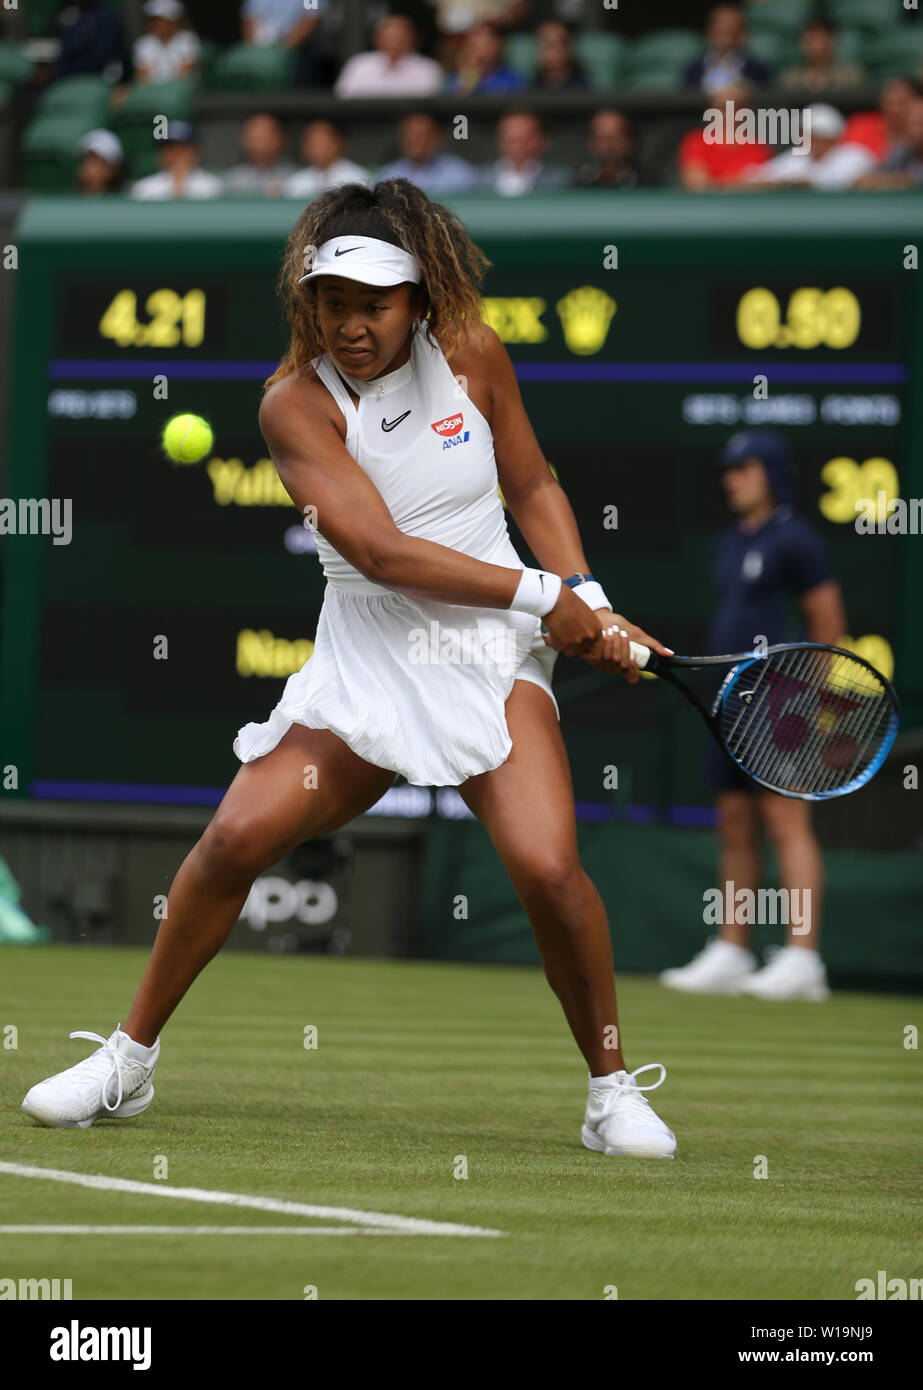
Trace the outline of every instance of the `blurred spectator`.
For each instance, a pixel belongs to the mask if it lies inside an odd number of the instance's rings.
[[[923,99],[916,97],[911,101],[907,115],[902,146],[876,169],[860,177],[854,185],[858,188],[886,190],[923,186]]]
[[[510,111],[502,117],[497,126],[497,139],[500,158],[487,170],[484,182],[489,189],[504,196],[518,196],[536,190],[560,189],[569,183],[568,171],[543,163],[548,140],[539,117],[531,111]]]
[[[536,32],[538,70],[533,86],[542,91],[586,90],[589,84],[585,73],[575,57],[572,33],[563,21],[549,20],[539,26]]]
[[[706,26],[707,51],[703,57],[688,65],[682,75],[683,84],[688,87],[699,87],[708,92],[716,92],[740,81],[763,85],[769,78],[769,69],[746,53],[746,22],[743,14],[735,5],[719,4],[713,8],[709,14]]]
[[[625,190],[639,187],[643,181],[635,161],[635,141],[633,129],[627,117],[619,110],[605,109],[595,113],[590,123],[587,145],[589,160],[577,171],[576,184],[583,187],[612,188]]]
[[[313,41],[321,16],[327,8],[327,0],[314,0],[310,7],[306,7],[304,0],[244,0],[241,12],[241,33],[244,41],[259,46],[274,45],[297,50],[298,55],[292,81],[294,86],[310,86],[317,81],[317,64],[314,52]]]
[[[443,70],[437,62],[418,53],[418,36],[415,24],[409,16],[395,13],[387,15],[377,23],[373,36],[374,50],[355,55],[346,62],[335,84],[335,95],[342,97],[394,96],[420,97],[432,95],[441,89],[444,79]]]
[[[476,171],[470,163],[444,149],[447,137],[444,125],[433,112],[420,111],[406,115],[399,124],[401,158],[386,166],[378,176],[383,179],[405,178],[414,183],[432,197],[473,189],[477,181]]]
[[[79,144],[81,156],[77,169],[76,188],[79,193],[86,195],[101,195],[120,191],[124,176],[124,154],[120,139],[111,131],[104,128],[97,128],[84,135]]]
[[[199,149],[194,128],[190,123],[183,121],[169,121],[167,129],[167,138],[163,141],[159,156],[161,171],[134,183],[129,190],[131,197],[147,200],[160,200],[176,198],[203,199],[219,196],[223,187],[221,178],[202,169],[199,164]]]
[[[99,74],[114,82],[122,77],[126,68],[127,47],[121,18],[111,10],[105,0],[74,0],[58,14],[57,24],[62,48],[53,75],[60,78],[81,74]]]
[[[228,169],[224,179],[225,191],[232,194],[261,194],[265,196],[280,196],[288,179],[295,173],[296,165],[284,156],[286,133],[282,124],[273,114],[257,113],[247,119],[241,132],[241,146],[246,162]]]
[[[677,171],[680,185],[690,192],[735,184],[741,181],[747,170],[763,163],[770,157],[766,144],[744,142],[735,138],[735,130],[726,131],[724,119],[727,101],[732,104],[732,117],[751,108],[746,84],[738,83],[712,94],[714,108],[720,113],[715,124],[720,138],[713,140],[704,128],[688,132],[681,141],[677,156]]]
[[[802,128],[805,133],[810,129],[810,140],[802,153],[793,148],[771,159],[759,168],[748,172],[747,182],[831,190],[848,188],[874,165],[874,158],[866,147],[842,140],[847,125],[844,118],[833,106],[817,103],[802,113]]]
[[[783,85],[822,92],[835,88],[860,84],[865,81],[865,75],[861,67],[853,63],[838,63],[834,60],[838,33],[835,25],[828,17],[816,16],[810,19],[802,31],[800,42],[803,63],[786,69],[780,74]]]
[[[879,94],[879,110],[872,112],[857,112],[848,119],[845,134],[846,141],[865,145],[879,161],[887,160],[902,149],[906,141],[906,127],[911,103],[922,94],[919,86],[911,77],[892,77],[884,83]]]
[[[284,196],[307,199],[327,189],[349,182],[370,182],[368,171],[344,156],[345,142],[342,133],[329,120],[319,119],[309,123],[303,130],[300,149],[302,162],[306,167],[300,169],[287,180],[284,190]]]
[[[458,69],[449,81],[448,91],[461,95],[502,95],[520,91],[527,85],[524,78],[503,62],[503,40],[497,28],[493,24],[483,23],[472,28],[462,41]]]
[[[184,25],[184,8],[180,0],[146,0],[142,10],[146,21],[146,33],[135,42],[133,53],[135,79],[141,82],[171,80],[198,75],[202,47],[197,35]]]

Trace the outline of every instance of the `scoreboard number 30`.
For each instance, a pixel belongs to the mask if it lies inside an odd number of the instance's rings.
[[[137,294],[131,288],[118,291],[99,320],[99,334],[122,348],[141,347],[163,348],[182,347],[195,348],[203,342],[205,330],[206,296],[202,289],[192,289],[181,295],[172,289],[160,288],[148,295],[144,304],[145,319],[139,318]]]

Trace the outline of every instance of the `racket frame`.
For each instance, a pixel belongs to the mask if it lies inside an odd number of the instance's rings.
[[[826,801],[855,791],[868,783],[880,769],[892,749],[899,727],[900,706],[896,690],[891,682],[866,659],[846,649],[821,643],[804,641],[776,644],[763,650],[712,656],[680,656],[664,657],[632,642],[632,655],[644,654],[642,667],[673,685],[700,714],[730,764],[758,786],[790,799],[809,801]],[[754,775],[734,756],[721,735],[718,713],[736,683],[751,666],[777,652],[814,649],[845,657],[865,667],[883,687],[891,705],[891,716],[887,732],[873,761],[861,774],[842,787],[823,792],[794,792],[784,790]],[[691,670],[730,665],[710,709],[674,673],[674,668]]]

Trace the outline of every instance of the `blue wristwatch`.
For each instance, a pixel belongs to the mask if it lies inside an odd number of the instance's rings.
[[[591,574],[586,574],[576,573],[562,581],[570,587],[574,588],[585,582],[592,582],[594,578]]]

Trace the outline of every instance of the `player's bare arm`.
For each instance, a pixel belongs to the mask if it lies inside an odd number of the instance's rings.
[[[285,489],[303,515],[316,516],[317,530],[352,564],[372,581],[407,595],[466,606],[509,609],[517,589],[520,573],[501,566],[489,564],[437,543],[406,535],[397,528],[378,490],[345,448],[342,420],[328,394],[319,383],[286,379],[267,393],[260,407],[259,424]],[[562,585],[562,598],[545,620],[560,646],[569,655],[599,654],[599,618],[568,588]]]
[[[478,395],[487,403],[501,490],[509,510],[541,566],[563,577],[589,571],[573,510],[542,452],[524,406],[512,361],[495,331],[481,324],[476,333],[453,359],[453,369],[468,380],[468,392],[483,411]],[[598,670],[623,672],[632,684],[638,680],[638,670],[630,655],[629,643],[632,639],[666,655],[670,651],[641,628],[609,609],[595,611],[598,635],[593,648],[578,653]],[[554,627],[559,605],[566,604],[569,611],[572,598],[583,608],[587,606],[564,585],[559,603],[544,619],[551,635],[547,643],[558,650],[565,650]]]

